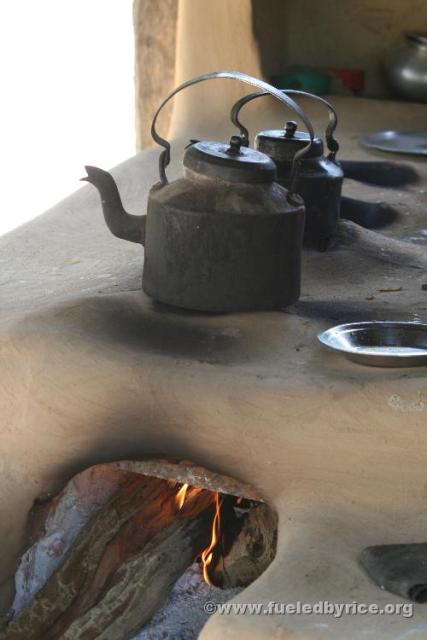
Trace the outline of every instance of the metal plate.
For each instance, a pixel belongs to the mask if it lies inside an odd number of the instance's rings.
[[[420,131],[410,131],[406,132],[400,131],[383,131],[374,133],[364,136],[360,139],[360,143],[366,147],[388,152],[404,154],[427,155],[427,129]]]
[[[333,327],[318,335],[318,340],[325,346],[336,351],[341,352],[349,359],[360,364],[383,367],[403,367],[427,365],[427,325],[413,322],[373,321],[344,324]]]

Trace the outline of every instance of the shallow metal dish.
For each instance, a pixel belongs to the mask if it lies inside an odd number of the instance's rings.
[[[373,321],[344,324],[333,327],[318,335],[318,340],[325,346],[336,351],[341,352],[349,359],[360,364],[383,367],[402,367],[427,365],[427,324],[423,324],[411,322]]]
[[[360,139],[360,143],[366,147],[388,152],[406,154],[427,155],[427,129],[420,131],[383,131],[370,134],[364,136]]]

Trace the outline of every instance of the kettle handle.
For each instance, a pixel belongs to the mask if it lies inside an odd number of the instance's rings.
[[[330,152],[328,156],[330,160],[335,162],[336,155],[339,149],[339,144],[333,135],[338,123],[338,117],[335,108],[325,99],[319,96],[304,91],[293,89],[281,89],[282,92],[288,95],[297,95],[310,98],[317,101],[326,106],[329,112],[329,122],[325,133],[325,137],[328,149]],[[238,117],[241,109],[244,105],[256,98],[268,95],[267,91],[258,93],[253,93],[243,97],[234,104],[230,113],[230,118],[234,125],[240,129],[240,133],[247,147],[249,143],[249,134],[248,130],[241,122]]]
[[[310,121],[300,106],[280,90],[263,81],[242,72],[224,70],[201,75],[183,83],[173,90],[163,101],[158,108],[154,116],[151,127],[151,135],[154,141],[164,148],[159,159],[159,166],[160,180],[161,184],[167,184],[166,168],[170,162],[170,143],[158,134],[156,128],[157,120],[160,112],[163,108],[177,93],[186,88],[201,82],[212,79],[223,78],[241,81],[262,90],[265,93],[253,95],[271,95],[290,108],[298,115],[303,122],[310,136],[310,140],[307,145],[295,154],[292,167],[290,185],[288,197],[291,201],[294,193],[301,159],[310,149],[314,138],[314,131]]]

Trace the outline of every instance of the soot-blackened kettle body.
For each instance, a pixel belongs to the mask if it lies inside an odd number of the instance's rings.
[[[336,158],[339,146],[333,134],[337,125],[337,114],[331,104],[321,97],[301,91],[286,89],[282,91],[288,95],[297,95],[316,100],[328,108],[329,114],[329,123],[325,136],[329,152],[328,157],[324,155],[323,141],[315,135],[310,148],[301,161],[295,186],[296,192],[302,196],[306,209],[306,216],[304,236],[304,246],[325,249],[330,238],[336,230],[340,212],[341,193],[344,174]],[[309,143],[310,137],[304,132],[298,131],[296,122],[288,121],[283,129],[270,129],[259,132],[255,138],[255,148],[270,156],[277,166],[277,181],[288,189],[291,183],[295,156]],[[239,119],[240,108],[256,98],[269,95],[265,92],[248,94],[236,102],[231,111],[231,120],[238,127],[245,143],[249,145],[249,132]]]
[[[300,291],[301,257],[305,213],[302,199],[276,182],[276,165],[266,154],[243,146],[240,136],[233,136],[229,143],[210,141],[194,141],[185,149],[183,177],[169,183],[164,172],[170,157],[170,144],[157,134],[155,126],[159,112],[169,99],[182,89],[203,80],[222,77],[242,80],[271,93],[296,111],[305,121],[312,137],[312,128],[305,115],[294,102],[266,83],[245,74],[224,71],[204,75],[182,84],[161,104],[153,120],[152,137],[165,148],[160,157],[160,181],[150,189],[146,216],[133,216],[124,211],[116,184],[109,173],[94,167],[87,167],[87,178],[100,192],[105,220],[112,233],[120,238],[144,244],[143,290],[158,301],[183,308],[202,311],[221,312],[280,308],[297,301]]]

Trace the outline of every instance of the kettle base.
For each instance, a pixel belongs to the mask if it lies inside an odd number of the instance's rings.
[[[239,301],[234,298],[227,300],[217,301],[197,300],[195,296],[194,299],[184,299],[179,296],[162,296],[150,290],[151,289],[144,284],[143,291],[156,302],[178,309],[202,313],[220,314],[244,312],[267,311],[278,311],[291,305],[297,302],[299,298],[300,292],[294,292],[293,295],[275,302],[265,300],[254,303],[254,300],[243,300]]]

